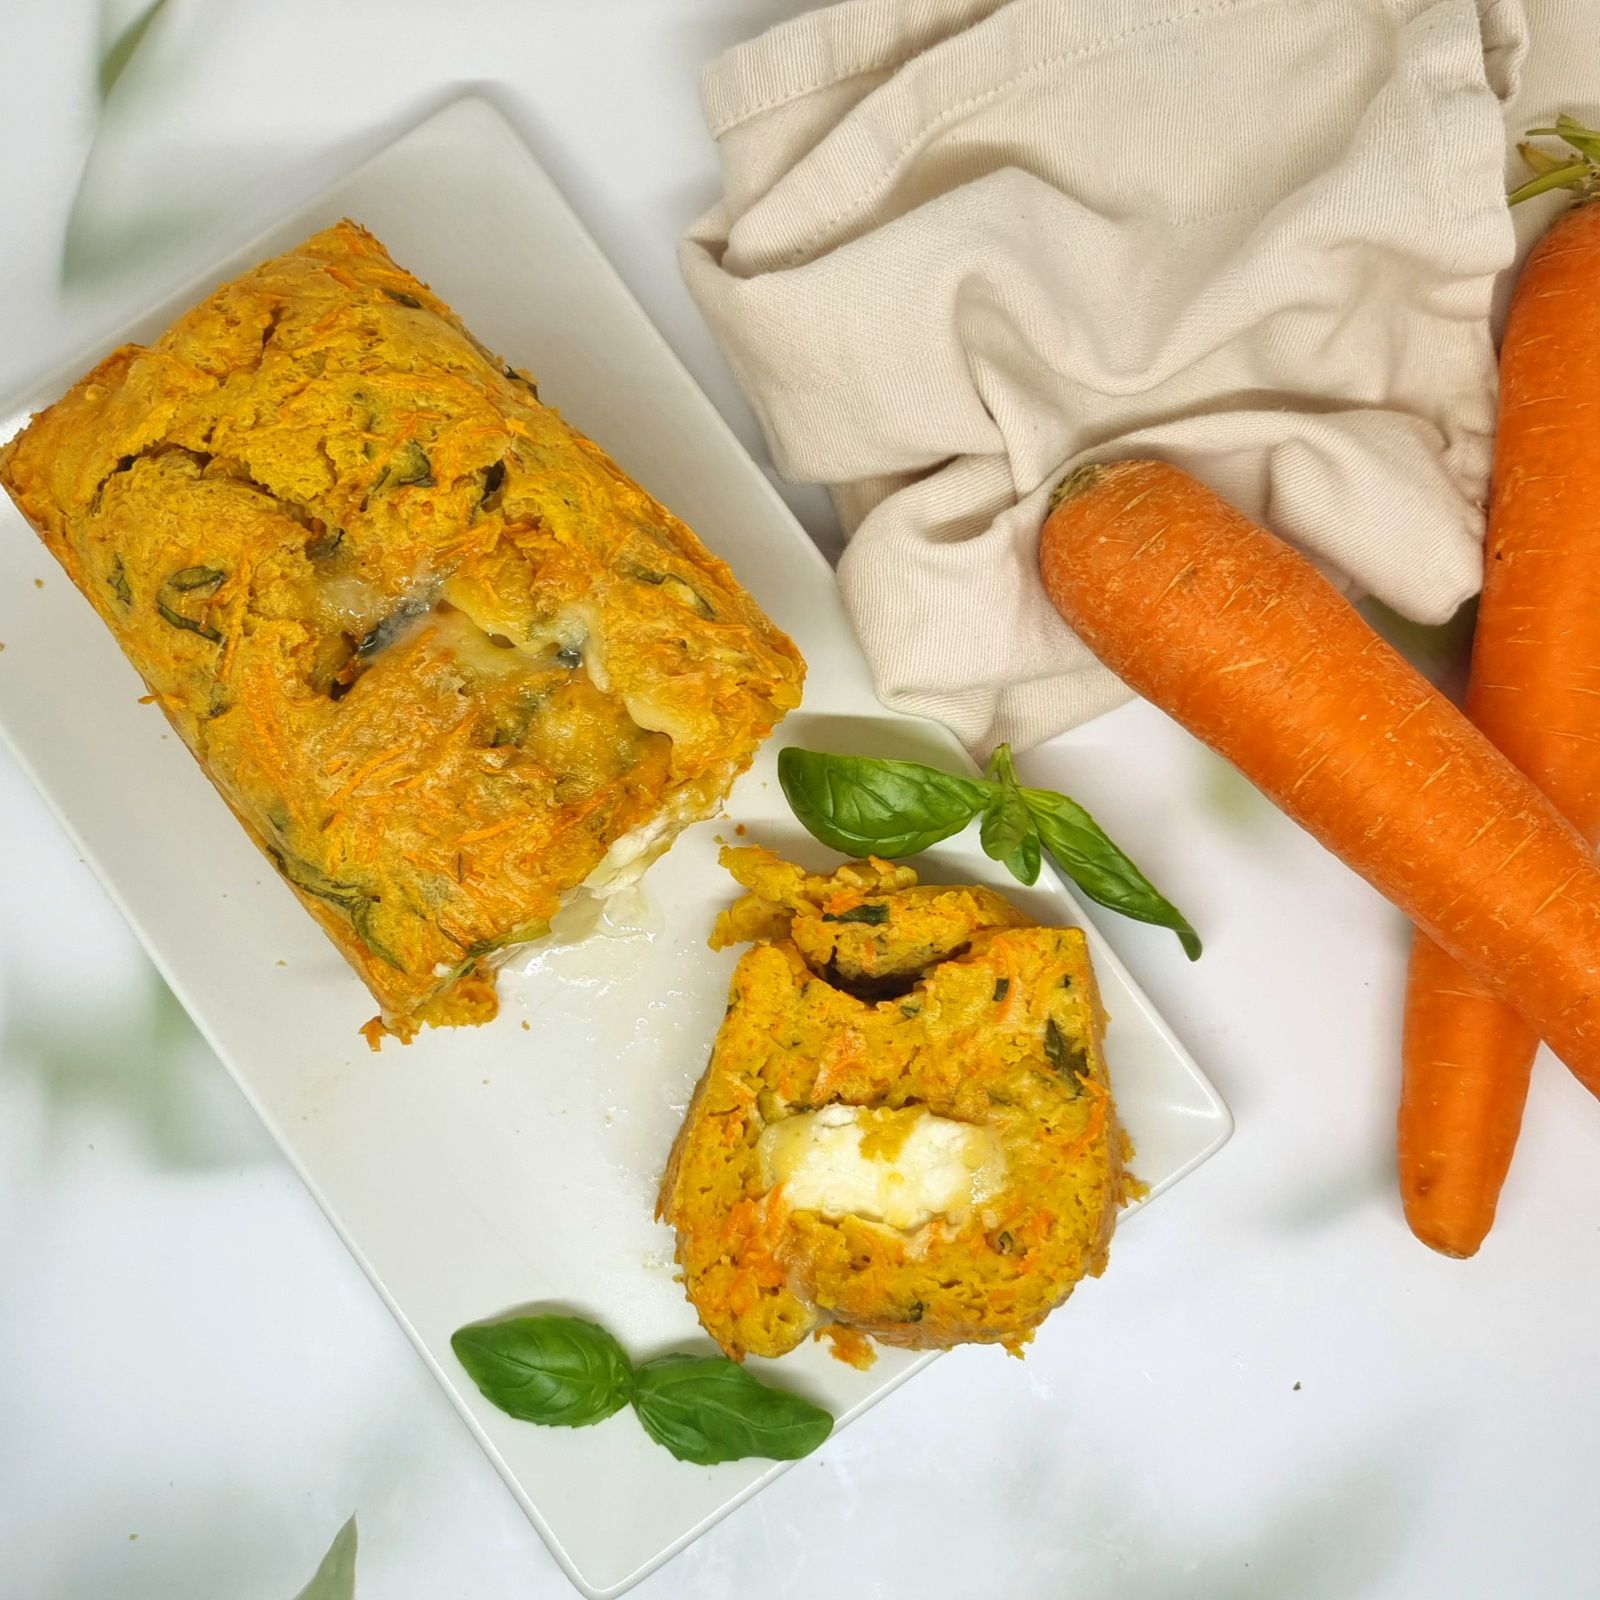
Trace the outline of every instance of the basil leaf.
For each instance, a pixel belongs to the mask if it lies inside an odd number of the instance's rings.
[[[1042,856],[1037,831],[1020,789],[1009,745],[1001,744],[991,755],[986,775],[994,787],[980,826],[980,841],[986,854],[1005,865],[1022,883],[1030,885],[1037,881]]]
[[[508,1415],[550,1426],[586,1426],[606,1419],[627,1404],[632,1386],[630,1361],[614,1337],[594,1323],[568,1316],[539,1315],[466,1326],[452,1334],[451,1343],[456,1356],[486,1398]]]
[[[392,644],[412,621],[434,609],[438,596],[437,588],[430,586],[404,599],[366,633],[356,646],[355,659],[364,662]]]
[[[128,24],[111,43],[101,59],[98,72],[99,101],[105,102],[149,29],[163,8],[167,0],[151,0]]]
[[[355,1567],[357,1551],[357,1535],[356,1520],[353,1514],[339,1531],[309,1583],[300,1591],[294,1600],[353,1600],[355,1589]]]
[[[359,886],[331,879],[313,864],[291,856],[274,846],[267,846],[267,852],[285,878],[304,893],[323,900],[346,911],[357,936],[378,957],[399,971],[407,970],[396,955],[382,943],[373,930],[372,919],[379,898]]]
[[[706,620],[714,620],[716,616],[714,609],[694,587],[678,576],[637,567],[628,570],[627,575],[637,581],[653,587],[661,588],[681,604]]]
[[[1025,885],[1033,885],[1037,880],[1040,872],[1042,851],[1040,838],[1036,829],[1032,829],[1024,839],[1018,849],[1004,859],[1003,864]]]
[[[980,830],[980,840],[985,851],[992,859],[1003,862],[1021,848],[1029,835],[1035,831],[1033,821],[1025,803],[1014,786],[997,787],[983,815]]]
[[[339,551],[345,536],[344,530],[340,528],[329,528],[313,518],[313,525],[317,530],[306,544],[304,553],[308,559],[315,562],[328,560]]]
[[[163,620],[175,628],[193,633],[211,643],[221,645],[224,636],[205,622],[187,615],[166,602],[161,596],[169,591],[174,594],[198,593],[202,595],[212,595],[226,579],[226,573],[219,569],[205,566],[192,566],[176,571],[165,579],[155,602],[156,610]]]
[[[989,801],[990,785],[913,762],[838,755],[789,747],[780,752],[778,766],[780,784],[798,820],[826,846],[852,856],[876,855],[891,858],[914,854],[960,831]]]
[[[159,599],[155,602],[157,612],[169,625],[182,630],[191,632],[214,644],[221,644],[224,638],[218,630],[178,612]]]
[[[200,565],[195,565],[176,571],[164,580],[164,586],[180,593],[198,592],[207,594],[215,592],[225,580],[227,575],[222,569]]]
[[[349,908],[350,921],[357,936],[372,953],[387,964],[401,972],[406,970],[404,964],[380,939],[374,931],[372,919],[378,902],[375,898],[362,898]]]
[[[503,373],[506,378],[521,384],[528,389],[534,399],[538,400],[538,388],[536,382],[525,373],[508,365],[503,365]]]
[[[986,778],[992,782],[1017,788],[1020,783],[1009,743],[1002,743],[994,748],[990,755],[985,771]]]
[[[662,1356],[641,1366],[634,1375],[633,1407],[646,1431],[677,1458],[705,1466],[750,1457],[790,1460],[808,1455],[828,1437],[834,1424],[829,1413],[792,1392],[762,1384],[741,1365],[722,1357],[700,1358],[679,1354]]]
[[[498,506],[506,475],[506,464],[503,459],[495,462],[485,469],[479,503],[480,509],[491,510]]]
[[[430,459],[422,447],[414,440],[408,440],[398,448],[374,484],[374,491],[403,486],[427,487],[434,486],[435,480]]]
[[[853,923],[871,925],[882,925],[888,921],[890,913],[887,905],[866,903],[841,913],[823,913],[821,918],[822,922]]]
[[[1025,788],[1021,791],[1045,848],[1061,868],[1092,900],[1131,918],[1174,930],[1190,961],[1200,958],[1202,944],[1189,922],[1153,886],[1081,806],[1066,797],[1049,791]]]
[[[268,852],[281,874],[292,884],[307,894],[326,901],[348,911],[357,905],[372,898],[369,892],[355,885],[331,879],[316,866],[297,857],[288,855],[274,846],[268,846]]]
[[[1075,1097],[1082,1092],[1081,1079],[1089,1074],[1086,1052],[1080,1044],[1070,1044],[1053,1017],[1046,1020],[1044,1039],[1045,1054],[1051,1065]]]

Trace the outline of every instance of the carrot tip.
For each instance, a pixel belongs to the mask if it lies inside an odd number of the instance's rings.
[[[1464,1260],[1473,1257],[1478,1251],[1483,1241],[1483,1235],[1469,1233],[1465,1235],[1441,1233],[1408,1217],[1412,1233],[1419,1241],[1435,1252],[1450,1259]]]

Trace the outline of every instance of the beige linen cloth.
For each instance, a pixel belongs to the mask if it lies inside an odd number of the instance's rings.
[[[797,18],[716,60],[702,78],[704,106],[722,157],[726,197],[682,241],[682,269],[788,477],[828,484],[850,540],[838,569],[842,592],[886,703],[941,719],[979,754],[1003,738],[1025,747],[1127,698],[1059,620],[1036,578],[1036,539],[1049,490],[1078,458],[1153,454],[1180,464],[1319,559],[1333,573],[1419,622],[1443,621],[1477,586],[1494,401],[1491,288],[1515,248],[1503,194],[1502,98],[1514,87],[1525,29],[1518,0],[854,0]]]

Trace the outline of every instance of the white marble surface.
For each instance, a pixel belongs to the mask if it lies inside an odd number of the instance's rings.
[[[1383,904],[1156,712],[1136,705],[1033,754],[1027,775],[1068,788],[1105,818],[1207,935],[1206,959],[1190,968],[1165,937],[1106,917],[1104,930],[1230,1100],[1239,1130],[1224,1154],[1128,1226],[1111,1273],[1048,1326],[1025,1364],[969,1350],[938,1364],[639,1587],[642,1600],[801,1595],[1230,1600],[1600,1595],[1590,1467],[1600,1418],[1600,1108],[1553,1062],[1542,1060],[1499,1227],[1477,1261],[1446,1263],[1410,1240],[1393,1193],[1391,1146],[1402,927]],[[363,1600],[485,1600],[572,1592],[397,1328],[185,1020],[20,774],[0,767],[0,1600],[289,1600],[351,1510],[361,1519]],[[488,83],[693,371],[753,446],[757,435],[676,277],[673,238],[715,189],[715,159],[698,121],[692,73],[712,52],[793,10],[792,0],[474,0],[171,1],[101,117],[93,89],[100,16],[89,0],[10,0],[0,38],[0,388],[93,338],[467,82]],[[1595,114],[1594,0],[1536,6],[1536,54],[1517,124],[1563,105]],[[802,490],[792,499],[825,537],[826,503]]]

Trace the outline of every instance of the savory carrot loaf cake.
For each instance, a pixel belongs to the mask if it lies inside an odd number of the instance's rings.
[[[692,533],[538,397],[532,378],[487,352],[428,287],[394,264],[371,234],[347,220],[219,289],[150,346],[118,348],[0,452],[0,481],[107,625],[243,825],[374,992],[389,1027],[407,1037],[420,1022],[477,1022],[493,1014],[495,953],[541,934],[565,897],[582,884],[602,890],[657,856],[687,823],[713,812],[777,720],[799,701],[804,668],[797,651]]]
[[[657,1213],[677,1230],[677,1262],[703,1327],[731,1357],[782,1355],[823,1325],[842,1325],[890,1344],[923,1348],[984,1341],[1018,1350],[1082,1277],[1102,1272],[1115,1215],[1126,1199],[1125,1152],[1100,1047],[1104,1021],[1082,931],[1037,927],[990,890],[919,885],[912,869],[870,859],[815,877],[759,848],[724,850],[723,862],[749,892],[719,919],[712,944],[756,940],[736,966],[727,1014],[670,1158]]]

